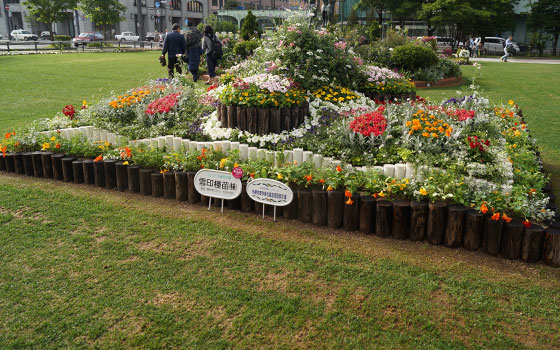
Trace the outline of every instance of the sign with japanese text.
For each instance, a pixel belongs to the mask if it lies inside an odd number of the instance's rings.
[[[293,192],[290,187],[278,181],[265,178],[258,178],[248,183],[246,189],[247,193],[251,199],[257,202],[270,205],[279,206],[285,206],[291,203],[293,199]]]
[[[229,172],[207,169],[201,169],[195,174],[194,183],[196,189],[200,194],[205,196],[229,200],[236,198],[241,194],[242,189],[242,185],[240,180],[236,178]]]

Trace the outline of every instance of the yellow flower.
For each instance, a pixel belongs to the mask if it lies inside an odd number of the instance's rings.
[[[121,164],[125,165],[128,165],[128,159],[127,161],[125,161]]]
[[[239,166],[238,163],[235,162],[233,166],[234,168]]]
[[[55,141],[56,137],[54,136],[53,136],[48,140]]]
[[[514,101],[513,100],[509,100],[508,103],[509,105],[513,105],[514,103]]]
[[[110,145],[111,144],[107,141],[104,142],[105,147],[109,147]]]
[[[42,147],[42,150],[46,150],[46,149],[50,148],[50,144],[48,143],[44,143]]]
[[[281,173],[277,173],[277,178],[281,180],[282,178],[283,180],[283,175]]]
[[[332,191],[333,189],[333,188],[330,184],[327,189],[327,191]]]
[[[421,188],[419,191],[419,192],[421,195],[426,196],[428,193],[426,189],[425,188]]]
[[[383,197],[385,197],[385,195],[383,191],[382,191],[378,193],[378,196]]]

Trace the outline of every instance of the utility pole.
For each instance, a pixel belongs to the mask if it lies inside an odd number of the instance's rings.
[[[135,21],[135,25],[136,33],[139,37],[139,40],[142,41],[145,39],[144,34],[144,26],[142,12],[142,4],[143,0],[136,0],[137,10],[136,14],[137,20]]]

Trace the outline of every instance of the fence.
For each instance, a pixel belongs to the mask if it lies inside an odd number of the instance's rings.
[[[135,50],[139,49],[144,50],[160,50],[161,48],[160,43],[149,41],[97,41],[81,43],[77,44],[71,41],[0,41],[0,52],[11,52],[15,51],[19,52],[60,51],[77,51],[116,50]]]

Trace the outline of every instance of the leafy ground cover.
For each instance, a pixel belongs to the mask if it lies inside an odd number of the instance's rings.
[[[557,348],[560,344],[557,326],[560,322],[560,273],[557,269],[494,258],[479,252],[467,252],[407,242],[316,228],[283,220],[279,223],[259,219],[256,215],[227,211],[222,215],[208,215],[206,208],[39,179],[2,175],[0,181],[0,341],[3,349],[87,347],[110,348],[392,348],[396,349],[473,348]]]
[[[476,84],[480,86],[482,95],[486,96],[494,102],[505,102],[512,98],[519,105],[531,129],[531,133],[536,139],[541,151],[546,170],[551,174],[556,193],[560,192],[560,137],[560,120],[556,106],[560,104],[560,96],[557,92],[560,81],[560,65],[532,64],[506,64],[487,62],[481,62],[481,76],[476,80]],[[445,100],[454,94],[458,87],[449,87],[445,88],[438,88],[420,89],[417,93],[422,96],[438,101]],[[472,66],[462,66],[462,72],[467,79],[472,78],[475,70]]]

